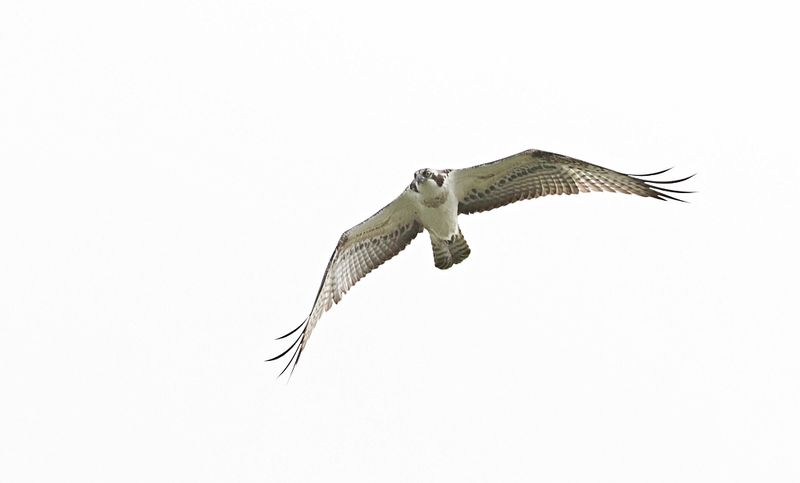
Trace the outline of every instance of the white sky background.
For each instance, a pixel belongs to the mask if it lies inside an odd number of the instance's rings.
[[[0,15],[0,481],[12,482],[557,481],[561,482],[796,481],[800,478],[800,319],[797,307],[798,64],[796,15],[774,4],[678,3],[656,7],[633,3],[418,4],[172,1],[147,2],[3,2]],[[320,323],[290,383],[274,379],[282,366],[262,362],[286,346],[272,339],[296,326],[309,311],[323,271],[340,233],[368,216],[399,194],[420,167],[460,168],[504,157],[530,147],[558,152],[624,172],[647,173],[675,165],[674,176],[700,173],[685,188],[700,190],[685,204],[609,194],[543,198],[460,220],[473,254],[466,262],[445,272],[434,269],[427,234],[357,285]]]

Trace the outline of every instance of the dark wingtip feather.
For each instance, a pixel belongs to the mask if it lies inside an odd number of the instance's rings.
[[[284,368],[278,375],[278,378],[282,376],[291,365],[292,369],[289,374],[290,379],[299,359],[300,354],[302,351],[303,344],[304,343],[300,342]],[[303,334],[301,334],[302,339]]]
[[[665,200],[669,199],[685,203],[688,203],[688,201],[660,192],[656,191],[657,195],[655,197],[661,200],[667,201]]]
[[[685,203],[689,202],[666,193],[687,194],[691,194],[696,192],[694,191],[677,190],[660,186],[679,183],[690,179],[694,177],[696,173],[679,179],[662,181],[647,179],[641,179],[641,177],[658,175],[668,171],[673,168],[644,175],[627,175],[640,182],[650,190],[651,196],[663,201],[670,200],[679,201]]]
[[[294,346],[298,344],[303,336],[304,332],[300,334],[300,335],[287,349],[278,355],[269,359],[265,360],[265,362],[270,362],[279,359],[288,353]]]
[[[646,177],[658,175],[665,173],[673,169],[673,167],[672,167],[656,172],[645,174],[628,174],[628,176],[639,177]]]
[[[649,180],[643,180],[648,183],[659,184],[673,184],[685,181],[689,179],[690,179],[696,175],[696,173],[689,176],[680,179],[663,181]]]
[[[291,345],[285,350],[276,356],[265,360],[266,363],[280,359],[285,356],[294,349],[286,364],[281,371],[276,377],[280,378],[292,365],[292,369],[289,374],[290,379],[299,359],[299,357],[302,352],[304,345],[304,338],[306,335],[307,327],[307,318],[302,324],[287,334],[278,339],[281,339],[295,332],[302,327],[305,326],[305,327]]]
[[[697,192],[695,191],[689,191],[677,190],[660,187],[655,187],[651,186],[650,188],[652,189],[656,189],[661,191],[665,191],[674,193],[685,194],[692,194]]]
[[[291,379],[293,373],[296,368],[299,361],[299,359],[303,351],[302,350],[302,342],[301,344],[298,348],[298,352],[291,370],[290,370],[288,378]]]
[[[296,328],[284,335],[276,338],[275,340],[280,340],[285,338],[294,333],[302,327],[307,321],[307,319],[299,324]]]

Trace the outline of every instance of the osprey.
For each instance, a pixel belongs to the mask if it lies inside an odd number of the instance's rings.
[[[421,169],[415,172],[412,182],[398,197],[371,217],[342,234],[329,261],[310,314],[298,327],[277,339],[283,339],[301,330],[295,341],[285,351],[267,361],[279,359],[294,350],[281,374],[292,364],[296,365],[320,317],[358,281],[370,272],[399,253],[424,229],[428,231],[436,268],[447,269],[465,260],[470,254],[470,249],[458,225],[458,215],[488,211],[517,201],[549,195],[574,194],[596,191],[617,192],[664,200],[668,199],[683,201],[666,193],[692,193],[667,188],[659,185],[679,183],[692,177],[663,181],[643,179],[664,173],[670,169],[642,175],[627,175],[583,161],[558,154],[537,150],[528,150],[506,158],[464,169]]]

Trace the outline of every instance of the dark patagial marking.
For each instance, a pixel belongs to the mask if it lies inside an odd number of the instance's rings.
[[[448,169],[445,169],[447,170],[443,170],[437,174],[432,178],[436,183],[438,187],[442,187],[447,176],[450,172],[452,170]]]

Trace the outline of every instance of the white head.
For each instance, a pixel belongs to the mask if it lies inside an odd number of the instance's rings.
[[[421,186],[428,186],[433,187],[434,185],[440,188],[443,186],[450,170],[439,170],[426,168],[415,171],[414,178],[409,187],[410,190],[418,192]]]

